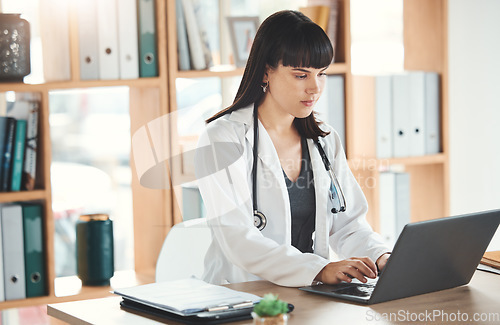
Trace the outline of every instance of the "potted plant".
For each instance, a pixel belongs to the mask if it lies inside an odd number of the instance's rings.
[[[254,324],[265,325],[283,325],[287,324],[288,314],[288,303],[278,299],[278,296],[273,294],[265,294],[258,304],[255,305],[252,314],[254,320]]]

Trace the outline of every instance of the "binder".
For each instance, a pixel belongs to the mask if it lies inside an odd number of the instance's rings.
[[[80,72],[80,80],[95,80],[99,79],[99,66],[98,31],[97,8],[97,0],[87,0],[85,1],[78,1],[78,20],[79,50]]]
[[[391,246],[395,244],[396,238],[396,201],[395,174],[391,172],[384,172],[379,174],[379,200],[380,228],[379,232],[386,243]]]
[[[25,272],[24,265],[24,254],[23,231],[22,209],[21,205],[15,204],[1,206],[1,217],[2,231],[4,266],[4,278],[5,300],[9,300],[22,299],[26,298]]]
[[[138,44],[137,21],[137,5],[136,0],[120,0],[118,7],[118,21],[119,55],[119,59],[120,79],[137,79],[139,76],[139,61]]]
[[[390,158],[393,156],[392,115],[392,79],[390,75],[374,76],[375,90],[375,99],[376,131],[376,154],[378,158]]]
[[[410,177],[409,173],[401,172],[384,172],[379,174],[379,185],[380,201],[379,205],[380,219],[380,233],[387,244],[394,245],[401,232],[405,225],[409,223],[411,219],[410,188]]]
[[[345,138],[345,104],[344,77],[339,75],[331,75],[333,76],[328,76],[324,91],[315,106],[315,110],[318,114],[318,118],[334,128],[339,135],[344,149],[346,145]]]
[[[42,207],[40,204],[22,204],[24,240],[25,275],[26,291],[26,298],[43,296],[47,294],[46,281],[45,264],[43,240]]]
[[[204,57],[203,50],[202,40],[200,34],[198,24],[195,13],[193,5],[192,0],[182,0],[183,6],[188,39],[190,52],[190,56],[193,69],[198,70],[202,70],[208,68]]]
[[[395,197],[396,205],[396,228],[395,239],[399,237],[399,235],[406,224],[410,223],[411,217],[410,187],[410,174],[403,172],[395,173],[395,184],[396,192],[395,190],[396,198]]]
[[[184,11],[182,3],[182,0],[176,0],[176,17],[177,39],[178,65],[179,70],[191,70],[188,42],[187,34],[186,25],[184,17]]]
[[[393,137],[393,157],[406,157],[410,155],[410,140],[409,136],[410,124],[409,86],[409,80],[408,75],[404,74],[399,75],[394,75],[392,84],[393,88],[392,99],[393,106],[392,107],[392,115],[393,127],[392,131]]]
[[[410,156],[424,156],[426,151],[425,148],[425,72],[421,71],[412,71],[408,73],[409,83],[409,104],[410,106],[409,111],[410,125],[409,132],[410,152]]]
[[[155,5],[155,0],[138,0],[138,13],[139,21],[138,19],[139,39],[139,71],[140,77],[154,77],[158,76],[157,49],[156,28]]]
[[[440,104],[440,98],[439,75],[434,72],[425,72],[425,123],[426,127],[424,132],[425,136],[425,154],[436,154],[441,152],[441,135]]]
[[[17,120],[16,125],[14,145],[12,167],[11,178],[10,191],[20,191],[21,187],[22,176],[24,157],[25,150],[26,130],[26,120]]]
[[[99,65],[99,74],[101,79],[105,80],[118,79],[119,77],[119,67],[118,44],[117,17],[117,5],[115,0],[99,0],[97,3],[98,37],[98,51],[99,55],[98,59]]]
[[[65,0],[40,0],[39,4],[40,12],[40,31],[42,42],[44,78],[46,82],[55,81],[66,81],[71,79],[70,45],[69,40],[69,1]]]

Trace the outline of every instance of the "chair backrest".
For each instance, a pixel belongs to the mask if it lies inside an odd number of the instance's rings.
[[[204,258],[212,239],[211,232],[208,226],[205,218],[191,220],[185,221],[174,226],[169,232],[165,240],[158,258],[156,268],[156,282],[168,281],[192,277],[193,275],[201,279],[204,269]]]

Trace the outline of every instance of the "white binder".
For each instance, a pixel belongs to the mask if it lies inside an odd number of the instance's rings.
[[[78,1],[78,22],[80,69],[80,80],[95,80],[99,79],[98,47],[98,35],[97,12],[97,5],[96,0],[88,0],[84,1]]]
[[[409,135],[410,127],[410,115],[409,92],[409,78],[407,74],[402,74],[400,75],[393,75],[392,90],[393,88],[392,99],[393,143],[393,153],[394,157],[406,157],[410,155],[410,139]]]
[[[119,53],[119,59],[120,79],[134,79],[139,78],[139,63],[137,13],[137,2],[134,0],[120,0],[117,7],[118,11],[118,27]]]
[[[24,243],[23,230],[22,209],[21,205],[13,204],[10,204],[1,206],[1,214],[4,266],[4,278],[5,300],[26,299],[25,271],[24,266]]]
[[[425,75],[425,122],[426,126],[425,131],[425,150],[426,154],[436,154],[441,152],[441,133],[440,122],[441,124],[440,115],[440,106],[439,75],[434,72],[427,72]]]
[[[376,153],[378,158],[391,158],[393,155],[393,138],[392,134],[393,130],[392,123],[392,81],[390,75],[381,75],[375,77],[375,105],[376,127]]]
[[[99,66],[100,78],[106,80],[119,78],[119,66],[118,43],[117,18],[116,0],[98,0],[97,5],[98,31]]]
[[[411,211],[410,188],[410,174],[405,172],[395,173],[395,196],[396,208],[395,239],[398,238],[402,230],[406,224],[410,223],[411,217]]]
[[[340,137],[343,146],[345,149],[345,114],[344,77],[339,75],[332,75],[327,78],[324,90],[320,98],[313,109],[318,113],[317,118],[331,126],[336,130]]]
[[[425,155],[425,80],[425,72],[421,71],[412,71],[408,73],[410,98],[409,96],[410,112],[409,116],[410,120],[409,140],[410,144],[410,156],[421,156]]]
[[[385,242],[389,245],[394,245],[396,240],[396,189],[395,174],[391,172],[384,172],[379,174],[379,197],[380,233]]]

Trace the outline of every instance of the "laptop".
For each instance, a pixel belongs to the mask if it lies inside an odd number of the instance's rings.
[[[493,210],[408,224],[403,229],[395,245],[391,255],[383,271],[377,279],[369,279],[365,284],[355,279],[350,283],[345,282],[334,285],[322,284],[298,288],[305,291],[366,304],[373,304],[456,287],[469,283],[500,222],[500,210]]]

